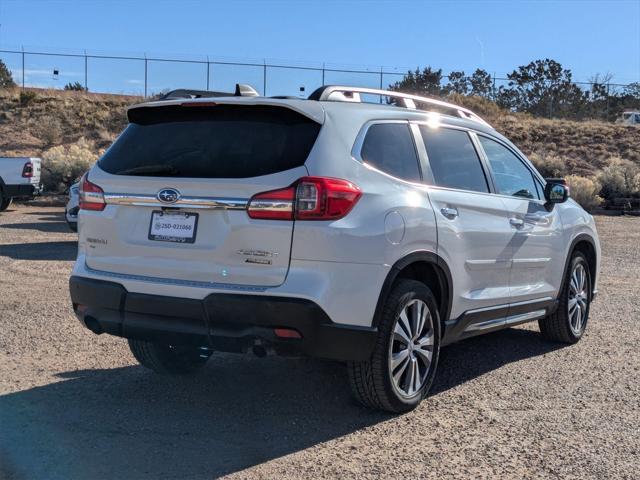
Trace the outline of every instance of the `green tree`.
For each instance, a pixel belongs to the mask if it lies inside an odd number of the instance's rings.
[[[568,69],[564,69],[560,63],[551,59],[534,61],[517,69],[507,75],[509,82],[507,87],[501,87],[498,93],[498,102],[501,106],[519,111],[524,111],[540,116],[557,117],[574,116],[583,110],[587,99],[587,94],[572,82],[572,72]]]
[[[469,83],[468,79],[465,75],[464,71],[451,71],[448,76],[448,83],[445,88],[447,93],[457,93],[463,95],[467,95],[469,91]]]
[[[8,88],[16,86],[16,85],[13,79],[10,71],[2,60],[0,60],[0,88]]]
[[[414,72],[408,71],[404,78],[390,86],[390,89],[418,95],[435,96],[441,95],[442,69],[436,70],[429,66],[420,71],[418,67]]]
[[[87,90],[80,82],[76,81],[77,82],[71,83],[72,82],[67,83],[64,87],[64,90],[71,91],[87,91]]]
[[[493,83],[491,75],[483,69],[476,69],[469,79],[469,83],[471,88],[470,94],[486,98],[490,98],[493,93]]]

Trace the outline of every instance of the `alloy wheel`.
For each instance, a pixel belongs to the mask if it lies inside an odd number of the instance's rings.
[[[570,327],[574,335],[580,335],[585,325],[589,298],[587,289],[588,285],[587,278],[587,273],[584,265],[578,263],[574,268],[571,274],[568,295],[568,310]]]
[[[418,299],[414,299],[403,308],[396,320],[390,344],[388,365],[393,385],[399,394],[406,398],[413,397],[424,385],[430,370],[434,346],[434,332],[431,313],[426,303]]]

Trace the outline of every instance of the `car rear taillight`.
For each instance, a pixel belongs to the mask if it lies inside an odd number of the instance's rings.
[[[334,220],[342,218],[349,213],[361,196],[361,190],[354,184],[345,180],[323,177],[303,177],[287,188],[257,194],[251,198],[248,207],[248,215],[252,218],[260,219],[297,220]]]
[[[88,179],[88,174],[84,174],[80,183],[79,196],[79,205],[82,210],[103,211],[106,205],[104,198],[104,191],[98,186],[92,183]]]
[[[322,177],[303,177],[297,182],[295,217],[301,220],[332,220],[341,218],[347,215],[360,198],[361,190],[354,184],[348,181],[339,179]]]
[[[26,178],[30,178],[33,177],[33,164],[32,162],[28,162],[24,164],[24,165],[22,173],[22,177]]]
[[[295,186],[291,186],[286,188],[259,193],[253,196],[250,201],[247,209],[249,217],[256,219],[289,220],[293,220],[294,205],[296,190]]]

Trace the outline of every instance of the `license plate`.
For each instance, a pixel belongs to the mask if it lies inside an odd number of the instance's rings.
[[[152,213],[148,239],[158,241],[184,243],[194,243],[196,237],[198,214],[194,213],[173,212],[153,211]]]

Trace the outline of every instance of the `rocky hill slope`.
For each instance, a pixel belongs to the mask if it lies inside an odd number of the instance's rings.
[[[128,105],[141,101],[141,97],[135,97],[77,92],[33,89],[22,92],[18,89],[10,90],[0,90],[0,156],[45,156],[53,148],[68,147],[81,142],[82,151],[91,151],[94,157],[109,145],[126,124],[125,110]],[[567,172],[587,176],[595,174],[605,166],[611,157],[620,157],[631,161],[640,166],[640,128],[595,121],[582,122],[533,118],[527,115],[504,112],[492,103],[481,99],[459,97],[455,99],[478,111],[528,155],[538,158],[557,157],[566,165]]]

